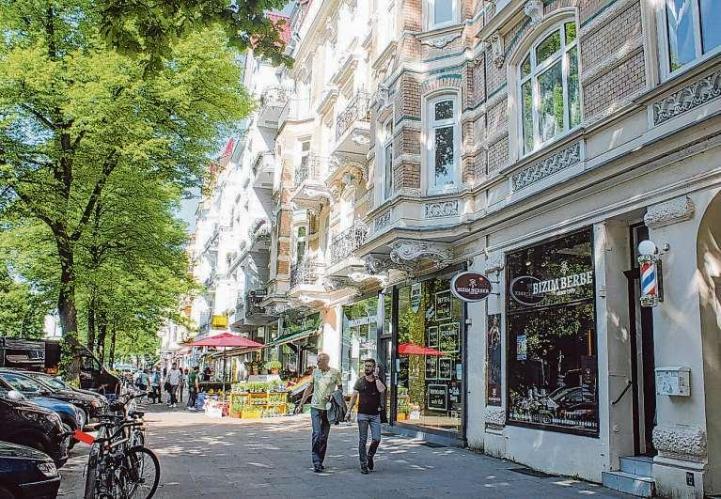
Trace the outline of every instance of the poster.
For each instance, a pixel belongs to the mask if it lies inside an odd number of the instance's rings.
[[[422,288],[421,283],[416,283],[411,286],[410,297],[411,310],[415,313],[417,313],[419,309],[421,301],[422,293]]]
[[[516,346],[516,360],[527,360],[527,337],[525,334],[517,335],[516,341],[517,345]]]
[[[449,358],[438,358],[438,380],[451,380],[452,376],[453,366],[453,359]]]
[[[448,407],[448,386],[444,384],[429,384],[427,387],[427,392],[428,402],[427,406],[429,410],[440,411],[446,411]]]
[[[425,359],[425,380],[434,380],[438,379],[438,361],[436,356],[427,356]]]
[[[437,292],[435,295],[435,312],[437,321],[446,320],[451,319],[452,307],[452,298],[450,290],[444,290],[446,291]]]
[[[501,314],[488,315],[488,323],[486,345],[486,375],[487,379],[486,394],[486,404],[492,406],[502,406],[501,365],[501,332],[500,328],[501,320]]]
[[[437,348],[439,343],[438,330],[438,326],[432,326],[427,329],[427,336],[428,346],[432,348]]]
[[[438,330],[439,342],[438,347],[441,352],[449,354],[458,352],[460,347],[459,342],[460,338],[459,334],[460,326],[458,322],[441,324]]]

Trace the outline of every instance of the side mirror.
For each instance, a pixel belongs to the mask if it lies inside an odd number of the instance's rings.
[[[22,393],[16,390],[10,390],[7,394],[8,399],[9,399],[16,402],[24,400],[25,397],[22,394]]]

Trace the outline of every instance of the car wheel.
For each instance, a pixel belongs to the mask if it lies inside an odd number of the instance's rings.
[[[0,486],[0,499],[16,499],[16,496],[11,492],[7,488]]]

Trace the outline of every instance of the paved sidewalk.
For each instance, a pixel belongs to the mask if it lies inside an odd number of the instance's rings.
[[[146,415],[148,426],[148,446],[158,454],[161,464],[161,486],[155,497],[173,499],[201,497],[234,498],[257,497],[410,498],[425,498],[449,496],[489,498],[630,497],[607,490],[597,485],[561,477],[533,477],[510,469],[523,468],[516,464],[452,447],[429,447],[418,441],[398,436],[385,436],[376,460],[376,471],[368,475],[359,474],[357,455],[357,427],[340,425],[332,428],[326,460],[326,472],[319,474],[312,473],[309,448],[310,422],[307,416],[302,416],[250,422],[228,418],[221,420],[207,418],[204,414],[163,408],[162,412],[154,407]],[[73,449],[71,460],[62,471],[61,497],[81,498],[83,483],[82,471],[87,447],[82,448]]]

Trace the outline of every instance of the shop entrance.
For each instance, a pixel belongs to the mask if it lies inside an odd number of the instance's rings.
[[[629,316],[631,340],[631,368],[633,401],[634,429],[634,450],[636,455],[645,455],[652,456],[656,454],[652,441],[652,432],[656,422],[656,395],[653,327],[652,308],[640,307],[640,292],[637,244],[648,238],[648,229],[644,224],[631,227],[632,256],[632,269],[625,272],[628,282]]]

